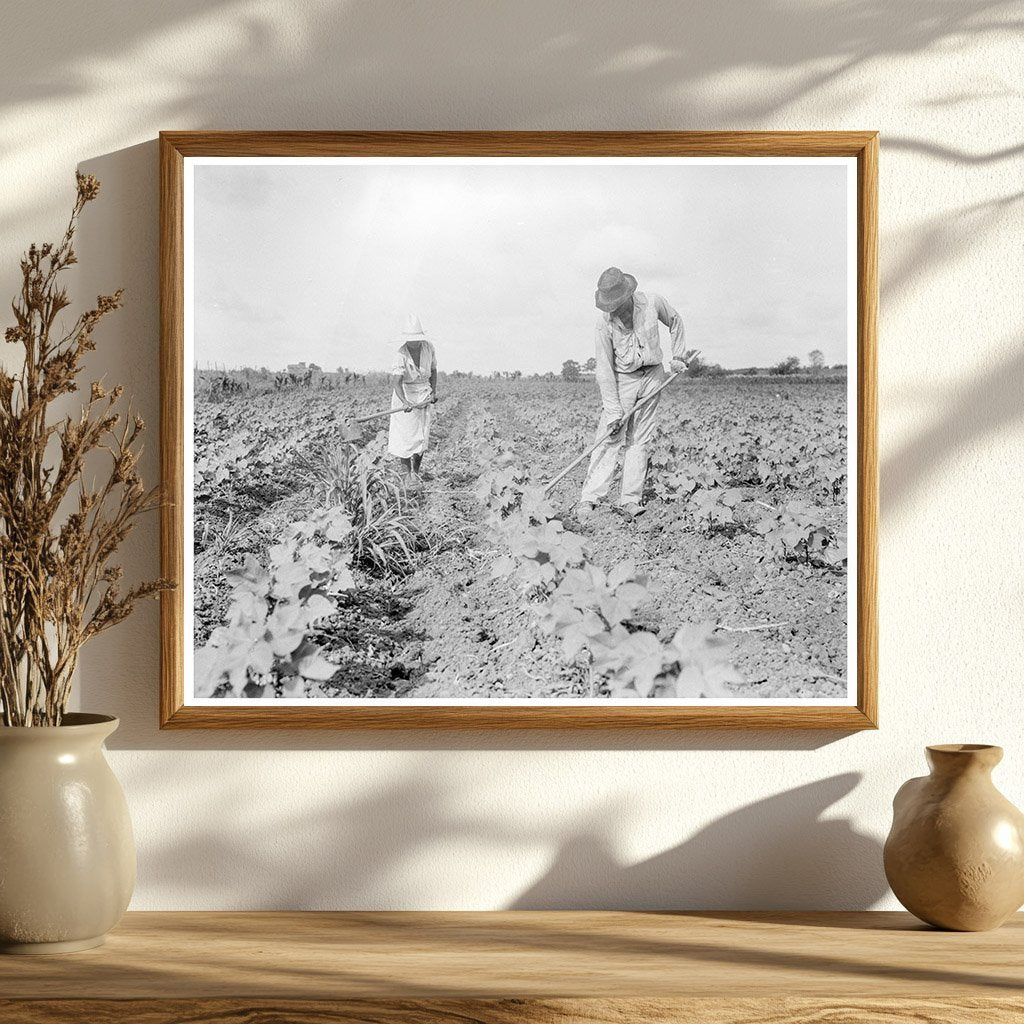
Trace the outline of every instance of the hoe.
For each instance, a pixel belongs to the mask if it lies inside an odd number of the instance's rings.
[[[354,443],[363,439],[362,424],[375,420],[389,417],[394,414],[405,412],[404,407],[388,410],[357,418],[346,417],[342,424],[341,438],[344,443]],[[423,403],[410,408],[415,409],[423,408],[430,403]]]
[[[573,460],[559,473],[544,485],[545,494],[550,494],[557,484],[612,436],[610,432],[606,432],[597,439],[592,445]],[[667,377],[657,388],[636,402],[632,409],[623,417],[619,431],[626,429],[632,417],[639,408],[652,400],[678,376],[678,372],[674,372]]]

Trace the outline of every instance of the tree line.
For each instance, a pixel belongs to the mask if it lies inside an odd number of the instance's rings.
[[[823,374],[827,370],[846,370],[845,364],[835,364],[830,367],[826,367],[823,353],[816,349],[808,353],[808,362],[805,367],[798,356],[790,356],[776,364],[764,368],[755,366],[727,369],[716,363],[709,362],[699,357],[693,359],[683,375],[688,378],[715,377],[734,375],[770,375],[785,376],[806,373],[813,375]],[[592,357],[582,364],[572,358],[562,363],[561,374],[562,379],[568,382],[577,382],[583,380],[596,369],[596,359]]]

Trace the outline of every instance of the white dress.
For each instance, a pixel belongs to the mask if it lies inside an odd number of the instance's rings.
[[[424,453],[429,441],[432,407],[428,405],[421,409],[414,409],[410,412],[399,412],[390,417],[388,449],[391,454],[402,459]],[[433,344],[422,340],[419,367],[404,343],[399,350],[390,371],[394,375],[401,374],[405,393],[411,405],[418,405],[427,401],[431,395],[430,377],[434,365],[435,355]],[[402,408],[403,404],[393,391],[391,401],[391,409]]]

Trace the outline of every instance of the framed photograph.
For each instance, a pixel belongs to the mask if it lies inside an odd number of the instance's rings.
[[[166,132],[161,134],[162,570],[179,585],[162,596],[162,727],[356,728],[782,728],[851,730],[876,727],[876,458],[877,132],[457,133]]]

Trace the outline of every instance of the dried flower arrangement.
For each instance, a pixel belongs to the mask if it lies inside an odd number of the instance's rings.
[[[77,200],[61,243],[32,245],[21,261],[22,285],[12,304],[16,324],[5,331],[6,342],[24,347],[21,373],[0,372],[0,696],[3,726],[59,725],[70,698],[73,675],[81,647],[96,634],[128,617],[137,601],[171,586],[162,578],[121,590],[122,568],[109,562],[138,517],[158,505],[158,490],[146,490],[137,470],[144,421],[129,408],[124,415],[113,410],[124,393],[121,385],[108,389],[95,380],[80,414],[50,421],[52,403],[79,390],[78,378],[85,354],[95,349],[93,333],[100,320],[121,305],[122,290],[97,298],[96,307],[81,314],[68,330],[56,321],[71,302],[58,276],[77,261],[72,245],[80,213],[99,193],[99,183],[93,176],[77,173]],[[108,476],[103,484],[85,482],[86,463],[92,453],[111,462]]]

